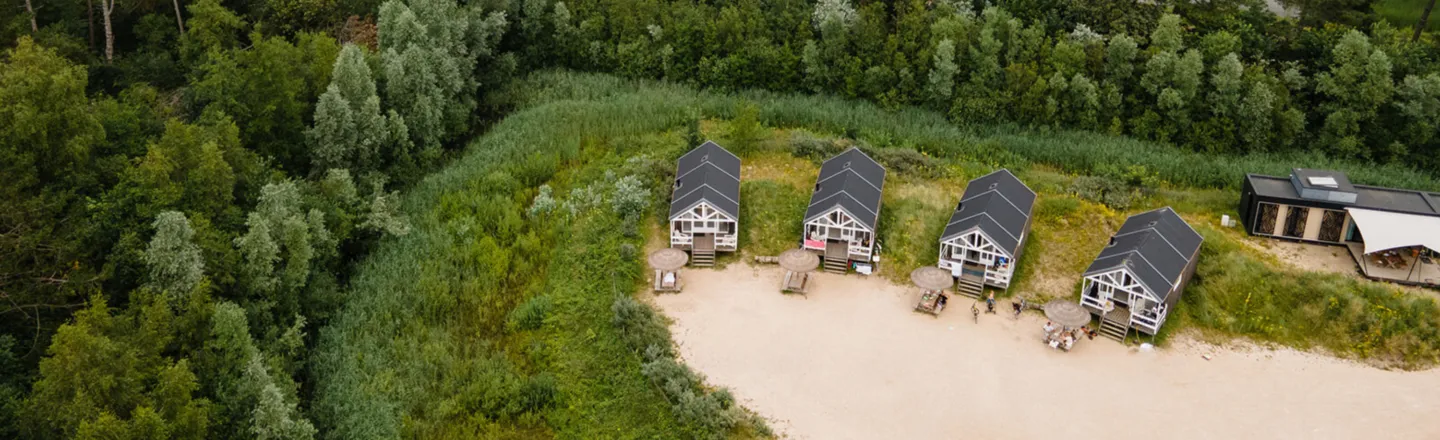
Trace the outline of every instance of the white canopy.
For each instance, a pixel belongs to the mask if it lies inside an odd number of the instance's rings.
[[[1423,246],[1440,252],[1440,217],[1435,217],[1353,208],[1346,208],[1356,225],[1360,229],[1364,239],[1364,254],[1396,248],[1414,246]]]

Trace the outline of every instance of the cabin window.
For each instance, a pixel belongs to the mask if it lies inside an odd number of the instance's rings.
[[[693,229],[692,228],[691,222],[687,221],[681,221],[680,223],[679,221],[680,229],[683,232],[689,232]]]
[[[1319,233],[1317,239],[1321,241],[1334,242],[1340,242],[1346,214],[1342,211],[1334,210],[1324,210]]]
[[[1309,214],[1309,208],[1302,207],[1290,206],[1286,217],[1283,235],[1292,238],[1303,238]]]
[[[1259,210],[1253,233],[1257,234],[1270,235],[1274,235],[1279,210],[1279,206],[1271,203],[1263,202],[1259,204]]]

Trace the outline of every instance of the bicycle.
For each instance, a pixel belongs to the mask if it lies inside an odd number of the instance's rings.
[[[972,303],[972,307],[971,309],[974,322],[978,324],[978,319],[980,312],[980,311],[976,303]]]

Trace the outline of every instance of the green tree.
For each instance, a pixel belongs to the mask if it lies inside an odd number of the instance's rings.
[[[1210,112],[1216,117],[1233,118],[1237,113],[1243,93],[1243,80],[1244,68],[1236,54],[1230,53],[1222,57],[1218,63],[1212,67],[1212,72],[1210,80],[1211,88],[1209,95]]]
[[[1068,87],[1067,99],[1064,106],[1066,110],[1067,119],[1070,124],[1083,129],[1098,129],[1098,117],[1101,103],[1098,88],[1094,81],[1080,73],[1076,73],[1069,82]]]
[[[358,172],[385,170],[385,164],[405,162],[409,161],[408,140],[403,120],[393,110],[387,117],[381,114],[381,107],[374,80],[362,49],[352,44],[346,44],[335,61],[331,83],[321,96],[315,110],[314,125],[307,134],[311,147],[312,172],[340,168]]]
[[[244,123],[240,127],[240,136],[245,145],[277,161],[281,168],[293,172],[301,172],[309,166],[309,152],[305,147],[306,117],[313,114],[312,106],[329,80],[329,72],[340,50],[333,38],[321,35],[301,33],[294,45],[282,37],[264,37],[258,34],[252,35],[253,44],[250,48],[211,53],[205,63],[198,68],[198,79],[192,83],[190,93],[199,104],[216,108]]]
[[[248,361],[258,353],[250,334],[245,312],[242,308],[227,300],[214,304],[209,334],[197,359],[197,364],[205,380],[207,394],[216,398],[215,432],[223,438],[244,438],[249,431],[250,413],[255,406],[255,399],[242,385],[242,377]]]
[[[245,366],[244,380],[247,388],[253,389],[257,396],[257,401],[252,414],[250,430],[258,440],[303,440],[315,438],[316,430],[309,421],[300,415],[295,402],[291,401],[271,377],[269,372],[258,355],[252,355]]]
[[[90,307],[75,314],[75,322],[63,326],[56,332],[46,357],[40,364],[40,377],[25,404],[30,438],[56,438],[76,436],[87,438],[151,438],[146,435],[162,432],[175,439],[202,439],[208,437],[209,401],[194,396],[198,383],[186,360],[173,361],[162,354],[171,341],[175,317],[166,303],[150,293],[140,290],[131,295],[137,303],[124,315],[112,316],[102,297],[92,297]]]
[[[851,44],[852,32],[858,19],[858,15],[854,7],[846,0],[821,0],[815,4],[811,22],[820,35],[818,40],[807,41],[802,51],[802,63],[806,82],[814,92],[829,91],[855,96],[855,84],[847,84],[847,79],[858,78],[861,68],[860,60],[853,56]]]
[[[1236,117],[1239,130],[1240,138],[1250,152],[1263,151],[1268,149],[1272,141],[1274,124],[1273,125],[1275,103],[1276,99],[1268,84],[1257,81],[1251,83],[1248,92],[1240,103]]]
[[[1152,54],[1164,52],[1177,52],[1184,48],[1184,30],[1181,23],[1181,16],[1174,14],[1165,14],[1160,17],[1150,37],[1150,50]]]
[[[413,0],[407,3],[391,0],[381,5],[379,19],[381,55],[385,81],[384,101],[394,109],[405,122],[408,133],[415,143],[433,152],[453,136],[468,131],[471,118],[477,107],[477,98],[483,76],[476,73],[482,57],[496,64],[484,66],[488,70],[506,70],[496,56],[498,42],[508,24],[503,12],[485,13],[477,7],[459,6],[452,0]]]
[[[927,90],[930,100],[937,105],[948,105],[953,95],[955,78],[960,68],[955,62],[955,45],[953,40],[947,38],[941,40],[935,48],[933,66],[929,74]]]
[[[75,266],[76,257],[83,253],[77,224],[83,224],[83,197],[93,195],[95,178],[90,152],[106,135],[86,96],[88,78],[85,67],[74,65],[54,51],[38,45],[28,37],[21,37],[16,46],[0,56],[0,174],[5,182],[0,185],[0,277],[0,288],[10,300],[23,304],[62,304],[69,293],[67,283],[42,282],[31,274],[44,273],[49,280],[69,280],[73,275],[88,274],[90,268]]]
[[[1315,79],[1316,91],[1330,99],[1320,106],[1324,117],[1320,138],[1322,144],[1338,155],[1347,157],[1368,156],[1370,152],[1365,146],[1383,144],[1374,132],[1379,129],[1377,119],[1380,108],[1389,102],[1394,91],[1390,59],[1383,51],[1374,48],[1364,34],[1353,30],[1346,33],[1332,50],[1332,61],[1327,71],[1317,75]]]
[[[1437,163],[1436,155],[1440,152],[1440,147],[1437,143],[1440,139],[1437,134],[1440,130],[1440,74],[1431,73],[1423,77],[1413,75],[1407,76],[1397,89],[1398,98],[1394,104],[1404,118],[1404,130],[1403,137],[1413,148],[1412,154],[1428,162],[1427,164],[1433,166]]]
[[[174,297],[186,296],[198,286],[204,275],[205,264],[199,247],[193,243],[193,238],[195,233],[184,214],[176,211],[166,211],[157,216],[154,225],[156,232],[144,254],[144,260],[150,270],[150,283],[159,291]]]

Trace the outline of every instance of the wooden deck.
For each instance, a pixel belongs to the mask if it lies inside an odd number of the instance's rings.
[[[840,241],[831,241],[826,243],[826,248],[823,255],[824,259],[824,267],[826,272],[843,274],[847,272],[849,267],[849,246],[848,242]]]
[[[1361,274],[1368,278],[1405,284],[1435,287],[1440,287],[1440,264],[1433,260],[1430,264],[1417,260],[1406,252],[1400,252],[1403,265],[1396,267],[1387,267],[1379,263],[1376,256],[1363,254],[1363,244],[1357,243],[1346,243],[1359,268]]]
[[[694,237],[693,250],[702,251],[709,251],[713,252],[715,249],[715,237],[711,234],[696,234]]]

